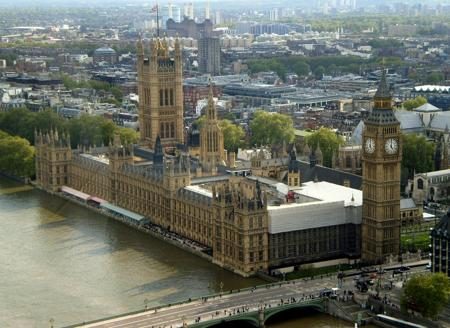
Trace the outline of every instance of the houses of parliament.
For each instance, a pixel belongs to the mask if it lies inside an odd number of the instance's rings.
[[[70,137],[60,131],[36,132],[36,184],[42,189],[57,193],[69,189],[144,217],[152,224],[194,241],[209,249],[214,263],[244,276],[250,276],[259,271],[269,272],[282,267],[306,265],[313,262],[333,260],[347,263],[361,260],[378,264],[399,252],[399,179],[400,143],[398,122],[390,115],[391,107],[385,79],[382,79],[375,101],[376,107],[368,120],[363,158],[363,171],[362,184],[360,177],[321,166],[320,159],[312,152],[306,160],[299,159],[295,146],[268,155],[261,149],[253,150],[251,161],[236,161],[233,154],[226,153],[211,91],[205,111],[206,119],[201,128],[199,149],[192,153],[184,141],[182,54],[178,40],[172,52],[164,39],[154,38],[148,45],[139,39],[137,47],[138,64],[140,144],[136,145],[123,145],[117,135],[107,147],[70,149]]]

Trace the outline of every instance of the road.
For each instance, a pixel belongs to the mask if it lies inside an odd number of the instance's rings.
[[[175,327],[182,327],[184,322],[189,325],[196,322],[200,322],[227,317],[234,314],[257,311],[259,307],[263,306],[270,307],[275,307],[288,302],[292,302],[292,297],[297,301],[308,300],[311,294],[317,297],[322,289],[336,287],[337,283],[337,278],[333,277],[313,280],[298,280],[280,284],[274,284],[240,292],[226,293],[203,300],[202,299],[159,309],[152,309],[140,313],[118,318],[85,325],[81,325],[78,327],[93,328],[112,328]],[[201,321],[197,321],[199,317]]]
[[[183,327],[183,323],[189,325],[194,323],[223,318],[234,314],[257,311],[260,306],[273,307],[278,306],[282,303],[291,302],[293,297],[297,301],[307,301],[311,295],[318,297],[322,289],[338,287],[338,280],[336,275],[315,279],[300,279],[282,283],[277,283],[243,291],[226,292],[221,295],[211,296],[206,299],[201,299],[156,309],[151,309],[135,314],[127,315],[117,318],[79,326],[87,328],[132,328]],[[385,295],[394,303],[398,304],[403,280],[410,275],[424,270],[427,261],[421,261],[422,266],[413,268],[410,272],[393,276],[391,269],[381,276],[382,286],[389,281],[393,280],[393,288],[389,290],[381,289],[380,294]],[[341,290],[355,290],[355,275],[343,279]],[[371,293],[376,288],[374,284]]]

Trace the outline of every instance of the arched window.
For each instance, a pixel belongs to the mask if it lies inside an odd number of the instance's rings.
[[[417,181],[417,187],[419,190],[423,190],[423,179],[419,178]]]
[[[160,126],[160,130],[161,138],[165,138],[165,128],[164,123],[161,123]]]
[[[172,89],[170,89],[170,105],[173,106],[174,104],[174,90]]]

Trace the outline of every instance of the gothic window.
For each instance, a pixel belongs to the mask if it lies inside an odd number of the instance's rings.
[[[346,156],[346,162],[345,167],[347,168],[351,168],[352,166],[352,160],[351,156]]]
[[[169,104],[169,96],[168,89],[163,90],[165,91],[164,93],[165,105],[168,106]]]
[[[171,137],[174,138],[175,138],[175,127],[173,121],[171,124]]]
[[[174,90],[172,89],[170,89],[170,105],[173,106],[174,104]]]
[[[165,138],[165,131],[164,127],[165,127],[164,123],[161,123],[160,126],[160,130],[161,138]]]
[[[417,187],[419,190],[423,190],[423,180],[419,178],[417,181]]]
[[[160,106],[163,106],[164,102],[164,96],[163,89],[160,89]]]

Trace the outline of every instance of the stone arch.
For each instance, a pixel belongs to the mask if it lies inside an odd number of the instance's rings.
[[[232,316],[228,318],[224,318],[217,320],[204,323],[205,324],[200,326],[203,328],[210,328],[226,326],[228,324],[232,325],[235,324],[235,327],[240,327],[239,323],[244,323],[248,326],[257,327],[259,327],[259,323],[258,319],[250,316]]]
[[[279,314],[289,312],[291,312],[297,309],[301,309],[305,311],[309,309],[312,309],[318,312],[323,312],[324,310],[322,305],[320,304],[310,304],[294,303],[296,304],[292,304],[285,306],[279,307],[271,311],[266,312],[265,318],[265,322],[266,322],[272,318],[272,319]]]

